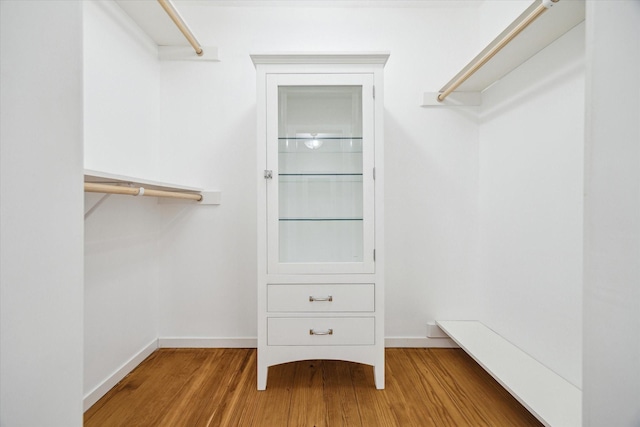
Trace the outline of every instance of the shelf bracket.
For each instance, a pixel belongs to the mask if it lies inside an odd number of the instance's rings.
[[[205,46],[202,55],[194,55],[193,50],[186,46],[158,46],[158,59],[162,61],[203,61],[220,62],[218,52],[218,48],[213,46]]]
[[[450,107],[455,106],[461,107],[466,106],[480,106],[482,99],[481,92],[452,92],[447,98],[442,101],[438,101],[439,92],[426,92],[423,96],[423,101],[421,105],[423,107],[438,106],[446,106]]]

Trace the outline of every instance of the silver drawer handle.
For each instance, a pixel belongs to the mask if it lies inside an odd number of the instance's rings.
[[[333,297],[330,295],[331,296],[323,297],[319,297],[309,296],[309,300],[310,302],[327,301],[331,302],[333,301]]]
[[[333,329],[329,329],[324,331],[317,331],[313,329],[310,329],[309,332],[310,335],[333,335]]]

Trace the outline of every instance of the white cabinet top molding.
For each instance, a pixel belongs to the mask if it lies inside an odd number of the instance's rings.
[[[354,52],[330,52],[308,53],[299,53],[293,52],[291,53],[262,53],[250,55],[254,65],[263,64],[374,64],[385,65],[390,55],[388,52],[364,52],[360,53]]]

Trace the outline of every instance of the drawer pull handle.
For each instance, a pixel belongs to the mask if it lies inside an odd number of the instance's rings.
[[[333,335],[333,329],[329,329],[324,331],[317,331],[313,329],[310,329],[309,332],[310,335]]]
[[[309,301],[311,302],[326,301],[331,302],[333,301],[333,297],[330,295],[331,296],[323,297],[319,297],[309,296]]]

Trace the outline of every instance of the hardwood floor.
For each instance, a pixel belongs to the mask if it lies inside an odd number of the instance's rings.
[[[304,426],[350,427],[355,426],[375,427],[392,426],[541,426],[539,422],[461,349],[386,349],[386,390],[376,390],[371,366],[339,361],[305,361],[270,367],[267,391],[256,391],[256,349],[158,349],[84,414],[85,426],[172,426],[263,426],[267,427]]]

